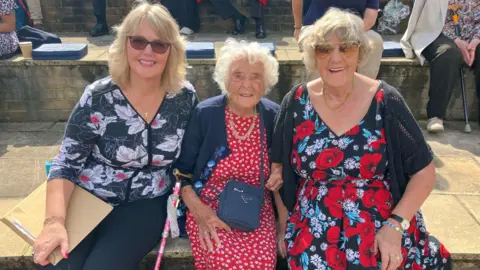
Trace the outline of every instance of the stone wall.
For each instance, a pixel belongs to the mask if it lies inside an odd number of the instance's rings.
[[[90,30],[96,22],[93,13],[92,0],[42,0],[41,3],[44,22],[45,30],[51,32],[85,32]],[[292,31],[293,27],[293,19],[291,13],[291,5],[290,0],[270,0],[265,10],[265,16],[266,26],[269,31]],[[232,26],[231,20],[224,20],[215,14],[213,7],[208,0],[203,0],[199,5],[199,9],[201,21],[201,31],[214,31],[219,32],[230,31]],[[123,18],[130,10],[134,0],[107,0],[107,22],[112,26],[121,22]],[[248,0],[231,0],[237,8],[238,7],[243,14],[249,15]],[[247,31],[254,31],[254,22],[252,21],[247,27]]]
[[[21,61],[19,62],[0,62],[0,121],[62,121],[67,119],[73,107],[81,95],[86,85],[108,74],[106,63],[102,61],[94,62],[70,61]],[[380,72],[379,78],[400,89],[416,117],[425,119],[425,107],[428,96],[429,74],[427,67],[421,67],[412,62],[392,62],[383,62]],[[212,78],[215,63],[211,60],[197,60],[189,62],[192,67],[188,73],[188,78],[195,86],[201,100],[220,93]],[[285,94],[293,86],[304,81],[306,74],[304,67],[300,61],[282,61],[280,67],[280,77],[278,83],[269,95],[270,99],[280,102]],[[472,73],[468,70],[466,82],[468,106],[472,120],[477,117],[477,103],[475,95],[475,87]],[[457,88],[449,106],[448,115],[449,119],[463,119],[463,113],[460,90]]]

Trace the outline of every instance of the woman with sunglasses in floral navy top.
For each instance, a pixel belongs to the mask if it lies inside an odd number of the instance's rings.
[[[186,126],[197,100],[193,87],[185,81],[186,63],[184,43],[175,21],[164,7],[140,2],[127,16],[124,21],[117,29],[117,37],[109,51],[109,68],[111,77],[102,79],[88,86],[69,118],[60,151],[52,163],[47,186],[47,204],[44,227],[34,246],[34,262],[46,266],[48,255],[59,245],[64,258],[56,266],[48,265],[44,269],[135,269],[137,264],[159,241],[166,217],[166,198],[175,180],[169,178],[170,165],[180,156],[180,147]],[[69,254],[70,249],[64,225],[67,207],[75,184],[114,206],[113,211]]]
[[[272,142],[272,167],[282,170],[273,170],[271,178],[283,178],[282,199],[290,213],[285,236],[290,269],[448,269],[450,262],[449,254],[438,241],[427,233],[420,208],[434,187],[435,181],[435,171],[430,150],[416,122],[398,91],[384,82],[371,79],[355,72],[370,48],[360,18],[347,12],[332,8],[314,24],[312,33],[306,40],[303,46],[305,64],[308,69],[318,71],[321,78],[295,87],[283,100],[277,119]]]

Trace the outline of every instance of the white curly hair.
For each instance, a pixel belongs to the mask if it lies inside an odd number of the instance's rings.
[[[269,49],[260,45],[260,44],[256,42],[238,41],[232,38],[228,38],[225,42],[225,44],[221,49],[217,60],[213,77],[223,93],[227,93],[226,85],[230,78],[230,69],[233,61],[243,58],[248,59],[249,64],[253,64],[258,61],[263,63],[264,68],[265,90],[266,95],[278,81],[278,75],[279,65],[277,59],[271,54]]]

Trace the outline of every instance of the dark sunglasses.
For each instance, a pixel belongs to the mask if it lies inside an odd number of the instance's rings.
[[[134,36],[128,36],[130,43],[131,47],[136,50],[143,50],[148,46],[146,45],[150,45],[153,51],[158,54],[164,54],[168,49],[170,45],[170,43],[164,42],[159,40],[153,41],[149,41],[142,37]]]
[[[360,43],[355,41],[348,41],[346,42],[342,42],[337,45],[338,48],[341,54],[346,57],[349,58],[353,56],[359,51]],[[330,43],[322,43],[314,46],[315,54],[317,57],[322,58],[327,58],[331,56],[336,47],[334,44]]]

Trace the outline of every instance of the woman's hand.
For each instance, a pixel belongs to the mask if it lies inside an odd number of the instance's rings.
[[[283,183],[282,172],[282,165],[277,163],[272,163],[271,168],[271,173],[269,178],[265,186],[268,189],[274,192],[279,190],[281,187]]]
[[[475,60],[475,53],[476,49],[480,43],[480,39],[472,39],[470,43],[468,45],[467,49],[469,53],[470,57],[470,62],[466,64],[468,64],[469,66],[473,66],[472,65]]]
[[[375,257],[380,251],[382,266],[381,270],[396,270],[400,266],[403,261],[403,257],[402,255],[401,248],[402,234],[390,227],[385,224],[378,232],[375,236],[375,245],[374,249],[375,253]],[[389,221],[399,227],[399,223],[393,220],[389,219]]]
[[[286,226],[287,225],[283,222],[278,222],[277,225],[277,248],[279,253],[282,258],[286,258],[287,254],[285,242]]]
[[[209,252],[213,252],[214,248],[211,239],[215,241],[217,248],[221,248],[221,243],[217,233],[217,229],[222,229],[228,232],[232,232],[231,231],[230,227],[225,223],[219,219],[217,215],[209,206],[200,202],[195,213],[192,212],[196,220],[199,231],[199,238],[201,246],[204,249],[208,248]]]
[[[465,41],[461,40],[462,39],[457,38],[454,42],[461,52],[465,63],[470,66],[470,54],[468,48],[469,44]]]
[[[54,222],[46,223],[39,236],[35,240],[33,251],[34,255],[34,262],[43,266],[45,266],[49,264],[48,258],[53,251],[60,245],[62,255],[64,258],[68,258],[68,238],[67,233],[65,227],[63,223],[59,221],[52,221]]]
[[[299,41],[300,34],[301,30],[299,29],[295,29],[294,32],[294,37],[297,42]]]

